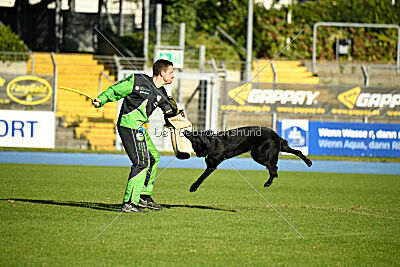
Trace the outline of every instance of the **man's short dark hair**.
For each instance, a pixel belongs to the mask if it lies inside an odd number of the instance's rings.
[[[169,66],[173,66],[173,63],[171,61],[163,59],[158,59],[153,65],[153,76],[157,76],[160,75],[161,71],[166,71]]]

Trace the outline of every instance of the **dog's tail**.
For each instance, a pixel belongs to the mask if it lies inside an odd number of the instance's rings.
[[[312,161],[304,155],[301,151],[297,150],[294,149],[289,146],[287,141],[285,139],[281,138],[280,139],[280,151],[290,153],[295,155],[301,158],[306,164],[309,168],[312,164]]]

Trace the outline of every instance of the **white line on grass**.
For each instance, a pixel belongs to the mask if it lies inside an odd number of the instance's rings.
[[[302,234],[302,233],[297,230],[296,227],[281,214],[264,195],[259,192],[246,178],[232,165],[228,159],[226,159],[226,160],[246,182],[262,197],[271,207],[272,208],[288,223],[286,224],[289,224],[304,240],[305,238]]]
[[[119,214],[103,229],[94,239],[96,240],[109,226],[113,224],[116,219],[123,213],[125,209],[124,209],[119,212]],[[177,158],[173,158],[166,167],[162,170],[160,174],[156,176],[153,183],[154,183],[157,178],[172,164],[176,159]],[[144,188],[141,193],[145,190],[150,183],[148,183],[148,185],[144,187]],[[129,204],[128,208],[129,208],[131,204]]]
[[[361,211],[360,212],[356,211],[352,212],[354,211],[348,211],[349,213],[358,215],[369,216],[381,218],[385,219],[396,220],[400,220],[400,218],[396,217],[392,217],[384,216],[376,214],[368,213]]]
[[[357,236],[366,236],[369,234],[367,233],[348,233],[332,235],[323,235],[325,234],[319,235],[314,233],[312,237],[307,239],[308,240],[317,240],[323,238],[335,238],[340,237]],[[291,240],[298,239],[298,236],[297,238],[291,237],[284,237],[280,238],[270,238],[273,240]]]

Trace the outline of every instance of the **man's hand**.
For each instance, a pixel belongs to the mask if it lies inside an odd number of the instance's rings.
[[[101,100],[99,98],[95,98],[92,103],[95,108],[96,108],[100,107],[101,103]]]

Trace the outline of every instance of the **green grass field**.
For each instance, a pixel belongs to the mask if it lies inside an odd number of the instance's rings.
[[[279,177],[270,188],[265,190],[266,172],[256,171],[240,171],[306,238],[301,238],[235,171],[219,170],[212,174],[194,194],[187,190],[203,170],[167,169],[155,182],[154,199],[167,207],[161,211],[154,211],[144,214],[122,214],[96,239],[97,235],[118,215],[129,168],[0,164],[0,201],[1,217],[0,237],[1,265],[13,266],[30,265],[98,265],[162,266],[285,265],[375,265],[400,266],[400,176],[389,175],[341,174],[279,172]]]

